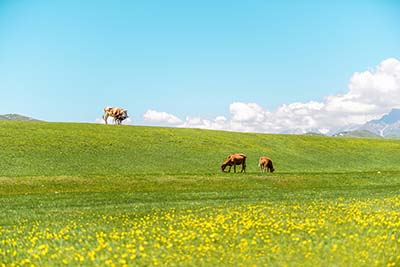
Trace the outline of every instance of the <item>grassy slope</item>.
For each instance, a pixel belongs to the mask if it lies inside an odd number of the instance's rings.
[[[29,176],[75,176],[79,177],[100,176],[126,177],[138,174],[160,173],[179,174],[194,173],[209,174],[218,173],[221,162],[230,152],[242,152],[248,155],[248,172],[256,172],[258,156],[267,155],[273,159],[278,172],[335,172],[354,171],[399,170],[398,159],[400,142],[395,140],[357,139],[342,139],[314,136],[270,135],[183,129],[101,125],[79,124],[43,123],[0,122],[0,176],[6,177]]]
[[[143,204],[149,208],[156,206],[176,206],[177,201],[183,206],[195,203],[236,201],[247,202],[278,198],[313,198],[317,195],[326,196],[349,195],[370,196],[370,192],[390,194],[399,189],[400,184],[398,159],[400,144],[398,140],[353,139],[312,136],[270,135],[183,129],[84,124],[0,122],[0,193],[3,206],[11,205],[16,208],[2,211],[12,213],[31,202],[39,211],[43,205],[56,210],[60,207],[112,208]],[[242,152],[248,155],[248,174],[221,174],[219,167],[224,158],[231,152]],[[269,155],[273,160],[277,170],[274,174],[263,175],[257,172],[257,160],[260,155]]]
[[[302,203],[334,203],[342,198],[352,201],[356,199],[371,199],[396,196],[400,190],[399,140],[358,139],[312,136],[272,135],[237,133],[199,130],[86,124],[0,122],[0,225],[12,233],[15,226],[38,231],[35,225],[39,225],[42,232],[50,224],[51,232],[77,221],[84,225],[91,225],[90,232],[107,231],[120,227],[120,221],[104,221],[104,216],[115,216],[119,218],[135,215],[152,214],[155,210],[181,210],[220,206],[225,207],[229,210],[238,206],[273,201],[276,206]],[[231,152],[242,152],[248,154],[248,174],[221,173],[219,167],[224,158]],[[277,170],[274,174],[260,174],[257,170],[257,160],[260,155],[267,155],[271,157]],[[62,265],[59,260],[52,261],[47,257],[49,266]],[[4,262],[14,262],[13,257],[5,256]],[[22,242],[24,237],[12,237]],[[379,209],[391,208],[390,204]]]

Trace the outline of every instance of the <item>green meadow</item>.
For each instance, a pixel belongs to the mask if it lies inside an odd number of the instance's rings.
[[[343,138],[316,136],[259,134],[172,128],[65,123],[23,122],[0,122],[0,266],[316,266],[400,266],[400,140]],[[219,167],[227,155],[236,152],[247,154],[247,173],[223,173]],[[274,173],[260,173],[257,166],[259,156],[270,156],[276,169]]]

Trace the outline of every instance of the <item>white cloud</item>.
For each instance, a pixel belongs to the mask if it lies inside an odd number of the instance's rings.
[[[122,121],[122,125],[123,124],[129,125],[132,124],[133,120],[130,117],[126,118],[126,119]],[[105,122],[103,118],[96,118],[95,123],[101,124],[105,124]],[[110,124],[114,124],[114,119],[111,117],[109,117],[107,121],[109,125]]]
[[[266,116],[267,116],[268,111],[267,113],[262,107],[255,103],[247,103],[235,102],[230,105],[229,109],[231,114],[232,114],[232,120],[236,122],[260,122],[264,121]]]
[[[227,119],[223,116],[219,116],[214,119],[215,120],[210,120],[198,117],[191,117],[187,116],[185,121],[181,124],[180,123],[179,127],[188,128],[212,129],[217,130],[230,130],[227,126]]]
[[[186,127],[250,132],[278,133],[287,132],[303,133],[309,131],[318,131],[326,133],[338,128],[364,123],[369,120],[377,118],[394,108],[400,106],[400,61],[394,58],[390,58],[381,62],[375,69],[354,73],[348,83],[348,93],[328,96],[321,102],[311,101],[304,103],[299,102],[282,105],[275,110],[270,111],[256,103],[249,103],[237,102],[231,103],[229,107],[230,118],[219,116],[214,119],[207,119],[199,117],[188,117],[183,121],[171,114],[150,110],[145,113],[144,120],[150,122],[172,124],[181,127]]]
[[[121,122],[123,123],[121,124],[125,124],[130,125],[133,123],[133,120],[129,117],[127,118]]]
[[[151,110],[146,111],[144,115],[143,114],[144,121],[152,123],[163,124],[177,125],[182,123],[182,120],[180,119],[176,116],[165,112],[160,112],[155,110],[149,109]]]
[[[96,118],[95,123],[100,124],[105,124],[104,120],[101,118]]]

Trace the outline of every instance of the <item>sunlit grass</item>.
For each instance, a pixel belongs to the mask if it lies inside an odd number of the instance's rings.
[[[398,152],[400,148],[400,140],[353,139],[313,136],[273,135],[170,128],[65,123],[9,122],[0,120],[0,177],[72,176],[77,177],[129,177],[136,175],[216,174],[220,171],[219,166],[229,153],[238,152],[247,154],[247,172],[257,172],[258,157],[264,155],[272,158],[277,172],[328,172],[383,171],[400,170],[398,163]]]
[[[0,266],[264,266],[399,266],[400,197],[399,140],[341,139],[322,137],[268,135],[182,129],[71,124],[0,122]],[[219,167],[223,159],[231,152],[242,152],[248,155],[248,174],[221,173]],[[273,159],[276,172],[264,174],[257,172],[257,160],[259,155],[267,155]]]
[[[4,266],[80,265],[89,266],[249,266],[253,264],[261,266],[311,265],[324,266],[332,265],[345,266],[394,266],[400,263],[400,196],[375,199],[344,199],[308,201],[300,203],[289,201],[272,202],[268,201],[255,204],[242,204],[235,206],[213,206],[179,210],[173,209],[161,210],[155,209],[148,213],[139,215],[133,211],[114,214],[105,214],[80,211],[72,218],[65,218],[61,221],[41,220],[32,221],[24,220],[12,225],[0,227],[0,256]]]

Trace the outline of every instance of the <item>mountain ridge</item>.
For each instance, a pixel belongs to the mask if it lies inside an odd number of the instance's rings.
[[[30,117],[18,114],[10,113],[11,114],[6,114],[0,115],[0,120],[15,121],[42,121],[31,117]]]
[[[382,137],[400,137],[400,109],[392,109],[390,112],[384,115],[379,119],[369,121],[357,128],[356,130],[366,130],[378,135]]]

